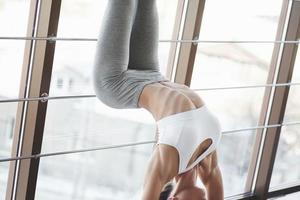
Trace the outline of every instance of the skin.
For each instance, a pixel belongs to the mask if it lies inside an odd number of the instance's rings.
[[[176,182],[177,182],[175,187],[170,195],[171,199],[178,200],[207,200],[205,192],[203,189],[199,188],[196,186],[197,176],[197,169],[195,168],[183,174],[178,176]]]
[[[159,198],[159,195],[165,184],[174,178],[178,182],[174,191],[181,191],[175,195],[180,195],[180,200],[191,200],[191,192],[201,193],[196,186],[186,180],[190,179],[195,182],[195,176],[199,176],[204,185],[207,192],[207,196],[208,200],[219,200],[224,199],[223,192],[222,176],[218,165],[216,152],[211,153],[194,168],[192,175],[187,173],[178,177],[178,154],[175,148],[168,145],[160,144],[155,146],[148,166],[145,178],[142,199],[145,200],[155,200]],[[167,116],[201,107],[204,103],[200,96],[188,87],[184,85],[166,81],[146,85],[141,94],[139,100],[139,106],[146,109],[152,114],[153,118],[157,121]],[[192,159],[197,157],[211,145],[211,140],[206,140],[202,142],[194,153]],[[191,187],[185,187],[185,182],[186,184]],[[185,178],[186,175],[189,178]],[[184,188],[190,189],[188,190],[182,188]]]

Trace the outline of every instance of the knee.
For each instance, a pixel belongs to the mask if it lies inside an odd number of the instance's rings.
[[[118,106],[117,102],[115,102],[116,99],[114,98],[112,93],[111,91],[106,89],[103,85],[97,84],[98,85],[94,85],[94,90],[97,98],[104,104],[110,107],[114,108],[118,108]]]
[[[116,95],[116,78],[112,78],[104,76],[94,76],[93,81],[93,87],[97,98],[104,104],[110,107],[115,108],[122,108],[122,106],[118,100],[117,96]]]

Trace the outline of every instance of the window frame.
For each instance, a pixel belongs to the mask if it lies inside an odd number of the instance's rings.
[[[279,140],[281,131],[281,127],[257,129],[255,139],[255,144],[252,153],[245,190],[252,193],[249,198],[247,193],[243,195],[237,195],[235,199],[248,199],[254,197],[254,199],[264,199],[273,194],[280,195],[289,191],[296,191],[288,188],[276,191],[269,192],[269,186]],[[298,44],[275,43],[273,53],[268,75],[267,84],[289,83],[292,78],[294,63],[296,58]],[[276,87],[274,91],[271,87],[266,87],[263,102],[258,125],[263,125],[282,124],[290,86]],[[299,7],[300,1],[296,0],[283,0],[282,7],[277,30],[276,41],[281,41],[285,33],[284,41],[297,41],[300,37],[300,29],[299,20],[300,9]],[[190,43],[185,49],[181,47],[180,50],[175,78],[174,82],[185,84],[190,87],[191,76],[193,72],[193,67],[195,59],[195,55],[198,43]],[[193,40],[199,38],[204,9],[205,0],[198,1],[198,5],[192,4],[197,2],[190,0],[187,11],[190,17],[194,13],[198,13],[196,18],[186,19],[184,26],[188,36],[184,35],[182,39]],[[289,12],[289,3],[291,3],[291,11]],[[277,63],[279,63],[279,69],[277,72]],[[286,17],[290,19],[286,23]],[[292,188],[299,188],[298,185]],[[190,27],[195,21],[194,26]],[[194,48],[190,48],[193,44]],[[274,81],[275,77],[278,80]],[[189,32],[187,30],[189,26]],[[186,44],[180,44],[184,46]]]
[[[263,129],[258,129],[252,154],[246,186],[246,190],[251,192],[229,198],[231,199],[264,199],[300,191],[300,185],[269,192],[269,185],[280,135],[281,127]],[[55,41],[45,40],[27,40],[25,48],[21,82],[20,86],[19,97],[31,98],[47,96],[49,91],[55,47]],[[47,109],[47,101],[19,101],[13,138],[12,157],[27,156],[41,154],[44,126]],[[10,161],[9,173],[7,186],[6,199],[34,199],[39,166],[39,158]],[[61,0],[30,0],[30,6],[27,37],[56,37],[61,5]],[[173,31],[172,40],[194,40],[199,37],[205,4],[205,0],[178,0],[175,22]],[[167,78],[174,77],[174,82],[190,86],[198,43],[194,42],[186,43],[175,43],[171,44],[167,69]],[[292,74],[298,45],[279,43],[275,44],[267,82],[272,84],[277,75],[276,83],[286,83],[291,81]],[[289,90],[289,86],[278,87],[272,91],[272,88],[266,88],[260,117],[259,125],[269,125],[282,123]],[[285,40],[298,40],[300,32],[299,18],[300,8],[300,0],[292,0],[291,11],[288,15],[288,6],[291,0],[283,0],[282,9],[279,21],[276,40],[280,40],[286,32]],[[289,22],[285,31],[285,21],[289,16]],[[277,64],[279,69],[276,73]],[[289,66],[285,70],[284,66]]]
[[[279,127],[269,128],[265,130],[261,154],[258,156],[260,161],[257,167],[257,176],[254,188],[254,194],[260,199],[264,199],[269,197],[269,187],[276,155],[281,132],[281,126]],[[274,63],[278,63],[278,72],[274,79],[274,83],[287,83],[291,82],[297,53],[298,45],[296,44],[281,44],[282,48],[280,59],[277,60],[275,56],[273,57]],[[278,87],[273,90],[272,103],[270,106],[267,121],[267,125],[276,124],[282,124],[284,117],[290,88],[288,85],[284,87]],[[286,26],[286,31],[279,28],[277,35],[284,35],[284,41],[294,41],[299,40],[300,36],[300,1],[284,1],[284,3],[291,3],[291,8],[289,14],[288,21],[283,25]],[[274,75],[273,70],[276,70],[274,64],[269,72],[269,77]],[[283,12],[287,12],[286,7],[283,5]],[[262,145],[260,140],[256,141]],[[275,52],[277,48],[275,46],[274,53]],[[277,39],[282,40],[282,37]]]
[[[174,75],[174,82],[190,86],[193,70],[193,68],[196,56],[198,43],[188,42],[190,43],[181,43],[178,50],[178,56],[176,64],[176,71]],[[201,26],[204,10],[206,0],[188,0],[185,18],[183,22],[183,29],[182,33],[181,40],[195,40],[199,38]],[[180,16],[180,12],[176,14]]]

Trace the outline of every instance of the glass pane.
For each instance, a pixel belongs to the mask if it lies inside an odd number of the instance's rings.
[[[104,105],[100,101],[95,98],[85,98],[81,99],[54,100],[48,102],[48,106],[45,127],[42,152],[62,151],[96,147],[107,145],[154,140],[156,128],[155,122],[150,113],[143,109],[114,109]]]
[[[0,40],[0,99],[17,98],[19,94],[20,82],[25,42],[26,41]],[[7,1],[0,0],[0,36],[26,36],[29,5],[30,1],[13,0]],[[6,158],[11,156],[12,142],[17,112],[17,103],[0,103],[0,158]],[[4,163],[0,162],[0,199],[5,199],[9,165],[9,162]]]
[[[221,90],[201,91],[197,93],[212,110],[218,117],[221,122],[223,131],[253,127],[257,126],[258,121],[260,113],[260,110],[264,93],[264,88],[252,88],[250,89]]]
[[[17,98],[19,94],[20,81],[21,77],[22,70],[23,58],[25,43],[24,41],[23,41],[0,40],[0,97],[1,99],[8,98]]]
[[[0,93],[1,99],[10,97],[17,98],[19,91],[19,87],[23,58],[25,42],[26,41],[0,40]],[[29,5],[30,1],[14,0],[9,1],[0,1],[0,36],[26,36]]]
[[[18,36],[25,36],[26,34],[27,26],[27,22],[28,18],[30,1],[24,0],[1,0],[0,3],[0,36],[11,36],[9,37]]]
[[[205,1],[205,8],[201,28],[200,39],[203,40],[274,40],[275,38],[282,2],[282,0],[255,0],[249,1],[231,0],[223,1],[215,0]]]
[[[0,165],[0,199],[3,200],[5,199],[6,190],[7,186],[7,182],[9,166],[9,162],[4,162],[6,163],[1,162]]]
[[[273,48],[273,44],[201,44],[198,46],[191,84],[191,88],[195,89],[198,88],[227,87],[236,86],[259,85],[266,84]]]
[[[123,199],[129,199],[138,200],[139,195],[142,188],[144,174],[152,149],[152,145],[143,145],[141,146],[113,149],[60,156],[41,158],[36,195],[36,200],[83,200],[108,199],[112,200]]]
[[[17,107],[17,103],[0,103],[0,155],[0,159],[5,158],[7,158],[11,156],[12,143],[14,130],[16,114]],[[0,162],[0,199],[5,199],[6,190],[9,166],[9,162]],[[0,99],[6,98],[5,93],[0,92]],[[13,78],[15,77],[10,77]]]
[[[291,126],[284,126],[281,131],[281,135],[274,165],[273,172],[270,185],[270,190],[273,190],[276,186],[276,188],[285,187],[296,184],[298,185],[300,181],[300,167],[299,169],[300,163],[300,125],[293,125]]]
[[[227,197],[243,193],[245,188],[247,177],[248,167],[250,162],[255,133],[254,129],[253,131],[246,131],[223,135],[221,142],[217,151],[218,153],[218,158],[222,174],[223,181],[224,187],[224,193],[225,197]]]
[[[270,185],[271,189],[275,187],[285,187],[286,184],[291,185],[296,183],[294,182],[300,182],[300,129],[300,125],[295,125],[291,126],[282,127],[281,137],[279,143],[277,153]],[[287,123],[300,122],[300,86],[296,85],[297,86],[291,86],[287,103],[286,110],[284,118],[284,122]],[[295,68],[293,73],[292,82],[296,83],[300,81],[300,54],[298,50],[297,58],[295,64]]]
[[[299,83],[300,81],[300,49],[298,48],[297,54],[295,62],[295,66],[294,64],[295,68],[294,69],[292,81],[296,83]]]
[[[0,114],[1,112],[0,119],[0,158],[9,157],[11,154],[12,141],[13,137],[15,121],[17,109],[17,103],[0,103]],[[0,93],[0,99],[3,99],[5,93]]]
[[[270,198],[270,200],[299,200],[300,196],[300,192],[296,192],[298,193],[294,193],[287,195],[274,198]]]

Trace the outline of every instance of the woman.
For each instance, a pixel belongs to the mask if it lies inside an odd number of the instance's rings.
[[[96,96],[105,104],[111,107],[120,109],[135,108],[144,108],[148,110],[157,122],[158,140],[149,163],[143,191],[143,200],[151,200],[158,199],[163,186],[172,179],[184,174],[197,166],[202,161],[209,159],[214,162],[214,165],[206,164],[210,168],[206,170],[208,181],[214,183],[214,179],[219,181],[213,187],[217,193],[222,194],[221,174],[216,161],[214,152],[220,139],[220,127],[218,121],[205,105],[199,96],[191,90],[187,86],[170,82],[159,72],[158,53],[158,16],[155,0],[109,0],[98,39],[93,72],[93,80]]]

